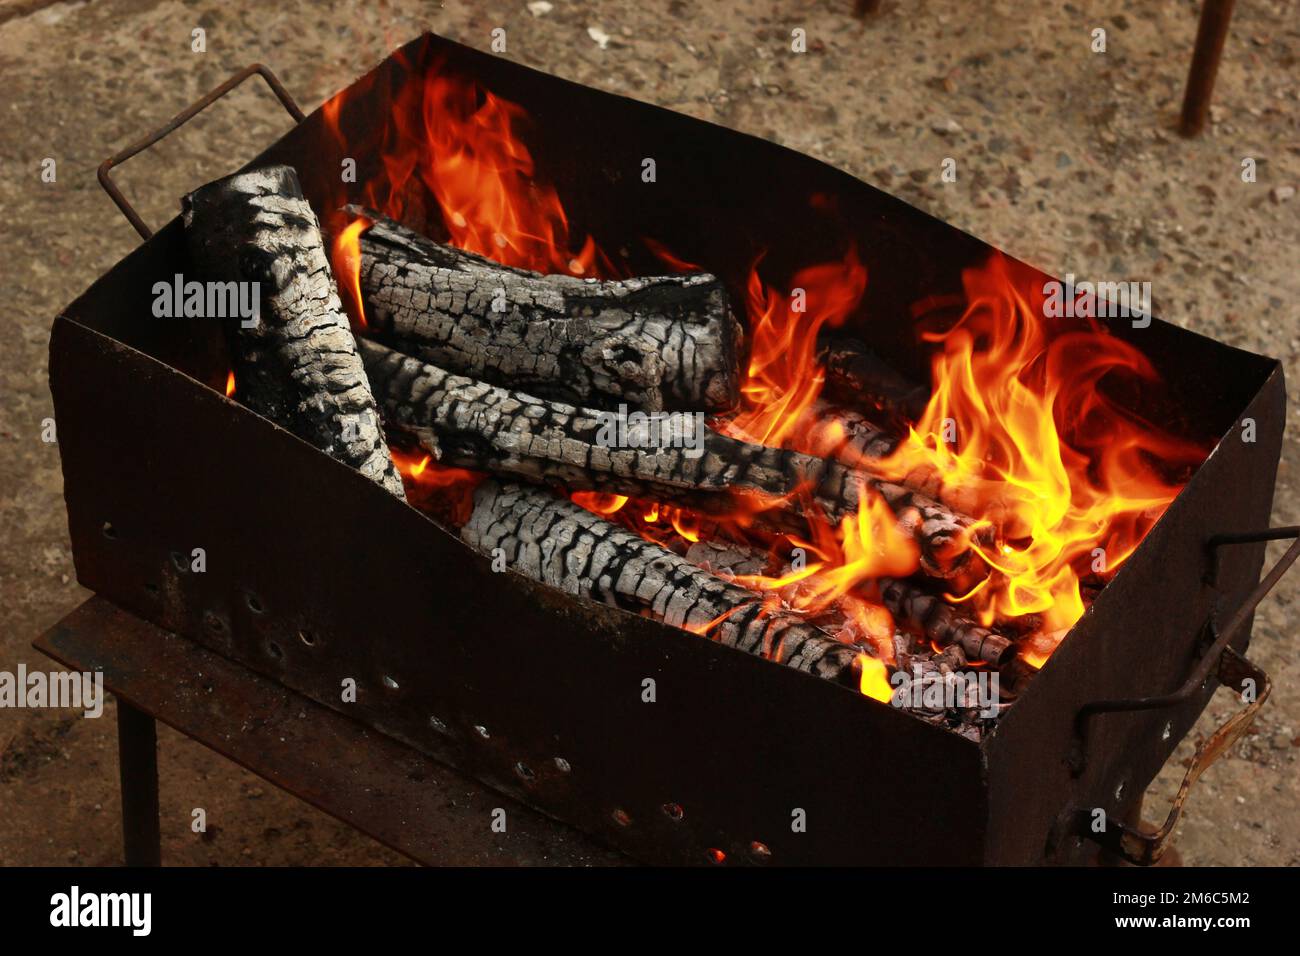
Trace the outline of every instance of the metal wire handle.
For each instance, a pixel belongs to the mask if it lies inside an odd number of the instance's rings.
[[[147,149],[171,133],[254,74],[260,75],[295,122],[301,123],[306,115],[268,67],[255,63],[237,73],[216,88],[172,118],[169,122],[140,140],[103,161],[97,171],[98,181],[122,213],[143,239],[148,240],[154,232],[142,219],[110,176],[108,171],[135,155]]]
[[[1253,686],[1254,698],[1221,725],[1195,752],[1164,824],[1152,834],[1111,818],[1102,832],[1092,831],[1089,813],[1079,812],[1079,832],[1132,864],[1146,866],[1157,863],[1167,849],[1186,802],[1191,786],[1215,761],[1244,735],[1272,690],[1268,675],[1228,645],[1265,597],[1300,556],[1300,525],[1255,532],[1216,535],[1208,541],[1211,557],[1209,576],[1211,584],[1217,578],[1221,546],[1290,539],[1296,539],[1221,629],[1216,627],[1212,616],[1210,626],[1214,639],[1198,666],[1177,691],[1156,697],[1095,701],[1083,706],[1076,716],[1076,739],[1070,762],[1076,774],[1083,770],[1086,750],[1086,731],[1091,718],[1101,713],[1157,709],[1180,704],[1198,692],[1212,673],[1220,683],[1241,693]]]

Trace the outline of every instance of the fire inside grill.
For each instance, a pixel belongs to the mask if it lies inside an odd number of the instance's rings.
[[[379,173],[363,183],[364,207],[338,199],[313,210],[289,166],[254,169],[203,187],[184,200],[190,261],[211,281],[258,281],[263,291],[262,323],[231,328],[228,393],[408,500],[505,568],[587,600],[604,602],[857,689],[880,702],[922,689],[914,714],[975,740],[1024,688],[1206,458],[1208,444],[1174,434],[1140,412],[1160,404],[1161,376],[1142,352],[1094,319],[1110,303],[1067,289],[1069,318],[1049,318],[1051,291],[1032,272],[995,253],[963,273],[964,294],[921,297],[908,315],[866,315],[865,322],[912,323],[930,358],[930,382],[910,380],[843,330],[873,280],[849,238],[838,258],[803,263],[777,282],[759,251],[741,295],[652,236],[591,237],[572,233],[562,198],[531,158],[526,111],[471,80],[435,70],[401,88],[389,117],[364,142],[348,141],[337,120],[348,93],[326,104],[323,115],[345,154],[379,156]],[[643,243],[663,265],[662,275],[634,275],[614,244]],[[981,671],[1000,677],[991,701],[955,677]],[[829,200],[812,195],[809,217]]]
[[[171,122],[170,130],[247,76],[263,75],[297,124],[238,174],[194,190],[177,218],[153,235],[106,173],[167,129],[104,163],[100,179],[146,241],[57,316],[49,369],[77,580],[119,606],[641,859],[663,863],[1015,864],[1094,861],[1098,844],[1137,863],[1159,858],[1179,810],[1153,838],[1134,831],[1143,792],[1220,685],[1260,692],[1197,752],[1189,781],[1244,730],[1268,692],[1268,677],[1245,660],[1251,612],[1300,546],[1260,581],[1266,532],[1286,411],[1281,366],[1141,313],[1115,318],[1107,301],[1046,275],[842,172],[773,143],[561,80],[426,34],[307,117],[265,69],[251,67]],[[199,297],[259,283],[261,321],[216,320],[184,290],[202,279]],[[159,286],[183,302],[157,321]],[[193,574],[184,556],[202,546],[207,567]]]

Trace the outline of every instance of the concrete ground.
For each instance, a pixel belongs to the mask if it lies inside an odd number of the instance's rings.
[[[1211,128],[1194,143],[1172,133],[1197,21],[1195,0],[960,3],[886,0],[883,17],[865,26],[847,16],[853,0],[738,0],[722,3],[633,0],[539,4],[382,1],[371,3],[0,0],[0,201],[7,238],[0,292],[7,309],[0,377],[0,670],[47,666],[28,643],[88,595],[73,580],[57,446],[41,441],[42,420],[52,414],[46,363],[49,324],[59,309],[136,245],[136,236],[95,183],[95,165],[251,61],[267,62],[308,110],[425,28],[487,50],[494,27],[507,29],[507,57],[557,74],[776,140],[847,170],[1053,273],[1151,279],[1158,315],[1230,343],[1279,358],[1286,365],[1293,408],[1300,376],[1300,274],[1296,270],[1300,170],[1300,25],[1288,0],[1239,3],[1220,74]],[[1176,839],[1188,864],[1300,864],[1299,663],[1288,624],[1300,590],[1300,572],[1292,572],[1257,615],[1252,657],[1272,675],[1276,689],[1251,734],[1197,785]],[[98,721],[59,711],[0,710],[0,864],[113,863],[119,852],[114,719],[111,709]],[[165,729],[160,736],[164,854],[169,862],[192,864],[379,864],[398,858]],[[178,195],[249,158],[288,125],[269,96],[251,83],[153,152],[128,164],[119,179],[149,222],[160,224],[176,212]],[[1294,426],[1286,442],[1273,523],[1300,524],[1294,490],[1300,451]],[[1171,764],[1147,798],[1152,811],[1166,806],[1183,768]],[[1203,735],[1234,706],[1221,690],[1192,737]],[[939,184],[935,171],[944,156],[958,157],[963,173],[957,184]],[[192,807],[205,807],[210,825],[203,839],[188,829]],[[794,27],[807,30],[808,53],[790,54]],[[1240,180],[1242,158],[1256,159],[1258,182]],[[206,53],[191,52],[192,30],[206,30]],[[1106,53],[1089,50],[1096,28],[1107,31]],[[56,182],[40,179],[45,158],[56,160]]]

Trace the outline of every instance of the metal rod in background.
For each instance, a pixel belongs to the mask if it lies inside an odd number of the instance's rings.
[[[1234,6],[1236,0],[1204,0],[1180,119],[1179,132],[1186,137],[1195,137],[1202,132],[1208,115],[1214,85]]]

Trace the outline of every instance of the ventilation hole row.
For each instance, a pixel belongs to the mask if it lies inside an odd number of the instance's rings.
[[[772,855],[770,848],[760,841],[752,841],[748,846],[749,855],[754,862],[761,863],[770,862]],[[667,803],[660,807],[664,815],[674,822],[681,822],[684,818],[684,809],[680,804]],[[611,813],[612,820],[619,826],[625,828],[631,826],[633,820],[626,810],[616,807]],[[727,856],[723,850],[715,847],[705,850],[707,860],[716,865],[726,862]]]

